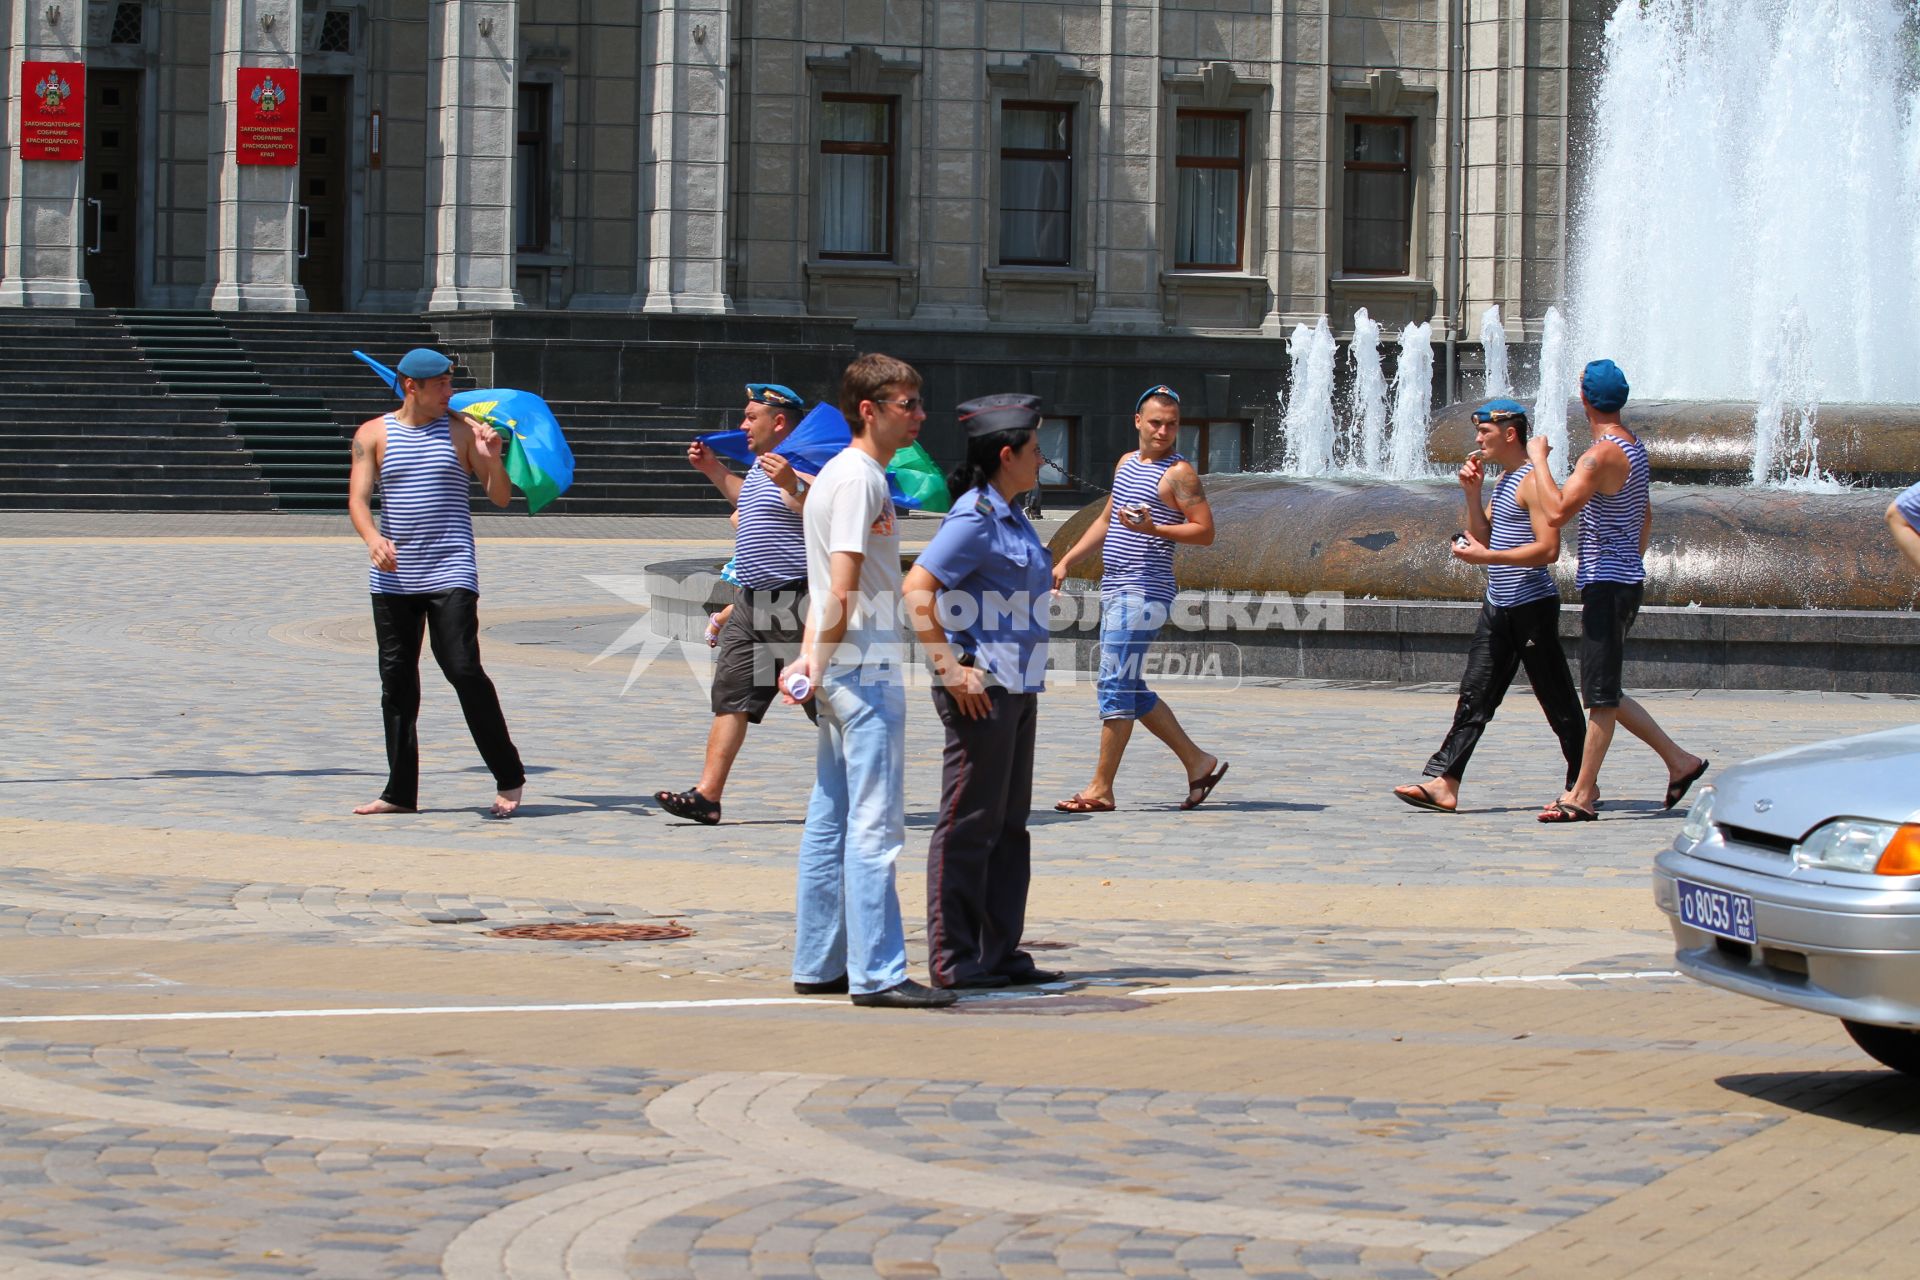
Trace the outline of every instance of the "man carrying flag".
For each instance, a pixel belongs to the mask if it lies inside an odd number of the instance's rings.
[[[419,654],[424,630],[444,675],[456,690],[468,727],[497,785],[491,815],[505,819],[519,807],[525,780],[521,759],[510,737],[496,690],[479,663],[477,562],[469,501],[472,478],[480,479],[494,505],[505,508],[511,500],[510,480],[501,459],[507,442],[485,424],[462,415],[456,424],[449,416],[453,364],[445,355],[422,347],[407,353],[398,364],[395,385],[404,400],[397,410],[361,424],[352,440],[349,516],[369,550],[372,606],[378,649],[389,778],[380,797],[353,810],[362,815],[416,811],[418,799]],[[377,481],[382,496],[377,524],[369,503]]]
[[[709,826],[720,822],[722,793],[750,723],[760,724],[777,693],[776,675],[797,653],[808,605],[806,555],[801,516],[806,496],[802,478],[787,459],[774,451],[799,424],[805,401],[791,389],[778,384],[750,383],[741,426],[755,460],[744,476],[735,475],[703,441],[690,444],[687,457],[737,509],[734,569],[740,583],[739,600],[720,632],[711,698],[713,716],[700,780],[686,792],[657,791],[656,802],[672,815]],[[802,705],[811,720],[817,715],[811,701]]]

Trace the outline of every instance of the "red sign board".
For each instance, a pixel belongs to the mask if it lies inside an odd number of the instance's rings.
[[[22,67],[21,155],[24,160],[78,161],[84,159],[85,65],[79,62],[24,61]]]
[[[294,166],[299,163],[299,73],[296,69],[240,67],[237,72],[236,163],[244,165]]]

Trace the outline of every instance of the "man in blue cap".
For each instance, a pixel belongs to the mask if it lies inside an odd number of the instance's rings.
[[[1630,392],[1626,376],[1612,360],[1598,359],[1586,365],[1579,387],[1593,442],[1573,466],[1563,489],[1555,483],[1548,467],[1549,445],[1536,435],[1528,446],[1537,479],[1535,497],[1555,530],[1580,515],[1577,582],[1582,600],[1581,694],[1589,714],[1582,765],[1577,780],[1538,816],[1543,823],[1585,822],[1597,818],[1598,776],[1618,723],[1658,752],[1669,774],[1663,807],[1673,808],[1709,768],[1709,760],[1681,749],[1640,704],[1622,692],[1624,644],[1642,602],[1645,578],[1644,555],[1651,535],[1650,468],[1644,444],[1620,420]]]
[[[750,724],[760,724],[777,693],[777,672],[797,654],[807,610],[807,565],[801,514],[805,501],[805,479],[775,449],[788,438],[803,416],[804,400],[788,386],[751,382],[741,424],[756,460],[743,477],[732,473],[712,450],[696,439],[688,448],[688,459],[735,507],[737,523],[734,571],[740,583],[739,599],[720,628],[711,700],[713,714],[700,781],[684,792],[657,791],[655,801],[670,814],[707,826],[721,821],[721,796]],[[810,719],[817,715],[811,702],[802,705]]]
[[[1495,399],[1474,412],[1476,446],[1456,475],[1464,495],[1466,530],[1453,542],[1452,555],[1462,562],[1487,567],[1487,589],[1460,686],[1453,726],[1424,769],[1425,781],[1394,788],[1395,797],[1416,808],[1456,813],[1460,788],[1470,758],[1520,668],[1525,666],[1533,692],[1558,740],[1566,763],[1565,784],[1572,787],[1583,757],[1584,718],[1559,637],[1560,595],[1549,568],[1559,557],[1560,537],[1534,496],[1541,470],[1528,461],[1529,420],[1524,406],[1509,399]],[[1504,472],[1489,500],[1482,501],[1482,487],[1488,462]]]
[[[449,415],[453,363],[442,353],[421,347],[408,352],[397,364],[398,409],[360,425],[351,445],[349,514],[370,555],[369,583],[378,649],[389,775],[380,797],[353,810],[362,815],[416,811],[419,763],[417,720],[421,693],[418,666],[424,630],[445,677],[456,690],[466,723],[498,787],[491,815],[506,818],[519,807],[526,776],[492,684],[480,663],[477,620],[478,576],[470,506],[471,480],[479,478],[494,506],[506,507],[512,496],[503,461],[505,441],[488,426],[464,415]],[[376,523],[369,504],[377,481],[383,503]]]

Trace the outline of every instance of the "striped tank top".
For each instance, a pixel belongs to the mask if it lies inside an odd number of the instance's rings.
[[[737,496],[738,523],[734,569],[741,585],[751,589],[767,589],[807,578],[804,534],[801,516],[786,505],[782,490],[756,465],[749,467]]]
[[[1530,462],[1504,476],[1495,487],[1490,505],[1490,549],[1504,551],[1524,546],[1534,541],[1534,531],[1527,511],[1515,499],[1515,492],[1533,467]],[[1488,565],[1486,599],[1493,605],[1509,608],[1557,596],[1558,591],[1549,570],[1543,566],[1526,568],[1506,565]]]
[[[1142,461],[1137,451],[1128,455],[1117,470],[1103,553],[1102,596],[1109,599],[1124,592],[1143,594],[1148,600],[1171,604],[1177,592],[1173,570],[1175,543],[1163,537],[1135,532],[1120,522],[1119,511],[1124,506],[1146,505],[1156,525],[1184,523],[1184,515],[1159,497],[1159,483],[1171,466],[1185,459],[1175,452],[1155,462]]]
[[[426,594],[461,588],[478,592],[477,565],[470,507],[471,477],[461,466],[445,415],[425,427],[406,426],[389,413],[385,418],[386,440],[380,470],[380,531],[396,547],[397,571],[389,572],[370,567],[369,587],[372,594]]]
[[[1631,584],[1644,582],[1645,574],[1639,541],[1650,498],[1650,469],[1644,445],[1637,439],[1608,433],[1604,438],[1613,440],[1629,459],[1629,478],[1616,495],[1594,494],[1580,513],[1580,540],[1577,583],[1580,588],[1597,581]]]

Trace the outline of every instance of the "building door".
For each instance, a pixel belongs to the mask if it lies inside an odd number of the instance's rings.
[[[138,163],[140,71],[87,68],[86,142],[84,188],[84,274],[98,307],[128,307],[136,305],[138,211],[141,207]]]
[[[349,125],[352,97],[352,78],[339,76],[303,76],[301,112],[301,147],[299,188],[303,257],[299,264],[299,280],[313,312],[335,312],[347,310],[347,270],[349,254],[348,155],[351,138]]]

